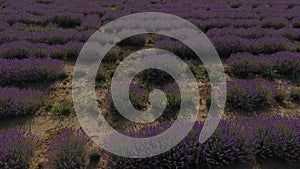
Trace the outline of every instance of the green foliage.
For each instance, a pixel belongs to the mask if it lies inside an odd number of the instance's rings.
[[[106,55],[103,59],[103,63],[107,63],[109,64],[116,63],[119,57],[121,51],[120,48],[116,47],[115,47],[111,49]]]
[[[300,101],[300,88],[297,88],[293,90],[291,94],[291,97],[294,99],[292,100],[296,100]]]
[[[52,109],[53,114],[60,119],[63,119],[68,116],[73,112],[74,112],[73,104],[72,101],[64,100],[62,102],[58,104],[53,106]]]
[[[277,91],[277,100],[282,101],[286,101],[290,99],[291,97],[290,92],[286,89],[279,88]]]
[[[79,18],[73,18],[69,16],[57,15],[59,16],[55,16],[52,20],[52,22],[63,28],[74,28],[78,26],[80,26],[81,22],[81,19]]]
[[[88,153],[88,154],[90,161],[95,162],[93,161],[98,161],[100,157],[100,152],[99,148],[92,148]]]
[[[47,4],[51,4],[55,1],[53,0],[36,0],[37,3]]]
[[[47,27],[37,26],[27,26],[25,27],[20,28],[20,30],[31,32],[34,32],[47,31],[55,30],[57,28],[48,26]]]
[[[95,83],[97,84],[94,84],[98,87],[100,87],[104,85],[108,77],[108,75],[106,71],[103,67],[99,67],[96,75],[96,79]]]

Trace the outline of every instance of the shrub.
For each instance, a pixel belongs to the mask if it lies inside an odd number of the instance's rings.
[[[1,45],[0,50],[0,58],[11,58],[9,59],[16,58],[25,58],[29,56],[30,56],[30,50],[32,46],[32,45],[25,41],[15,41],[13,42],[9,42]]]
[[[94,148],[90,150],[88,154],[89,156],[89,158],[91,162],[95,162],[99,160],[101,156],[99,148]]]
[[[293,25],[294,28],[300,28],[300,22],[295,22]]]
[[[142,72],[142,79],[145,84],[149,86],[153,85],[154,86],[159,86],[167,84],[172,82],[173,80],[171,76],[165,72],[161,70],[157,69],[147,69]]]
[[[231,27],[226,27],[221,29],[217,28],[213,28],[208,31],[207,34],[208,37],[222,36],[227,35],[232,35],[248,39],[257,39],[261,38],[265,36],[280,36],[280,35],[276,30],[267,28],[263,29],[259,27],[243,28],[237,28],[230,26]],[[279,30],[282,31],[282,30],[283,29]]]
[[[71,41],[63,45],[54,45],[45,47],[46,52],[49,54],[49,57],[57,59],[69,59],[77,57],[83,45],[82,43],[73,41]]]
[[[145,109],[147,105],[146,94],[146,90],[140,87],[139,85],[135,84],[130,84],[129,89],[129,94],[130,100],[133,106],[138,109]],[[110,91],[108,91],[105,98],[106,102],[109,106],[111,112],[117,112],[117,111],[112,100],[112,97]],[[121,96],[124,96],[120,93],[124,91],[126,86],[124,84],[120,83],[121,84],[117,84],[118,91],[119,91]]]
[[[295,100],[296,100],[300,101],[300,88],[297,88],[293,89],[293,90],[291,94],[291,97]]]
[[[180,107],[180,102],[181,98],[179,89],[176,83],[170,83],[168,84],[164,87],[164,91],[166,92],[166,96],[168,97],[168,101],[167,108],[175,110],[174,109],[175,107],[175,109]]]
[[[99,67],[97,71],[96,78],[96,86],[100,86],[104,85],[108,77],[108,73],[105,71],[108,71],[103,68],[104,67]]]
[[[195,124],[194,128],[186,138],[178,145],[165,153],[155,156],[142,159],[131,159],[122,157],[112,156],[109,161],[109,168],[113,169],[134,168],[145,168],[149,169],[154,168],[163,168],[167,169],[176,168],[180,169],[187,168],[216,168],[242,162],[247,163],[251,155],[252,151],[248,142],[247,128],[244,130],[233,125],[231,125],[229,121],[222,121],[217,130],[205,143],[198,143],[198,137],[204,123],[199,122]],[[160,124],[139,129],[140,130],[130,133],[130,136],[139,137],[152,136],[160,133],[170,126],[170,122],[165,122]]]
[[[0,117],[16,116],[25,115],[33,113],[42,106],[43,102],[45,98],[45,94],[42,91],[30,89],[26,89],[10,88],[6,87],[4,88],[0,88]]]
[[[135,35],[137,36],[133,36],[125,39],[118,43],[121,46],[130,46],[139,47],[144,46],[144,45],[146,41],[146,37],[142,35]]]
[[[290,99],[291,98],[290,91],[286,88],[279,88],[277,92],[277,100],[282,101],[286,101]]]
[[[228,66],[229,72],[233,74],[238,77],[243,78],[247,78],[252,76],[257,73],[256,62],[256,58],[252,57],[248,57],[250,56],[254,56],[248,53],[239,53],[241,54],[236,54],[231,56],[226,62]]]
[[[157,41],[156,41],[154,45],[155,47],[170,51],[171,52],[175,54],[184,59],[189,59],[193,57],[195,57],[195,55],[192,50],[187,47],[182,43],[179,41],[177,41],[169,39],[165,39]]]
[[[278,73],[285,76],[292,81],[298,84],[300,83],[300,56],[298,53],[290,52],[279,52],[273,55],[275,62],[275,69],[278,70]]]
[[[197,165],[204,168],[217,168],[235,164],[240,163],[245,163],[249,162],[253,151],[251,141],[253,139],[248,127],[233,121],[227,120],[229,121],[223,120],[225,121],[221,121],[217,129],[211,137],[204,143],[197,148],[195,153],[197,154],[198,159],[192,161],[196,162],[192,166]],[[195,132],[199,134],[199,130]]]
[[[81,19],[79,17],[71,16],[63,15],[59,15],[61,16],[55,16],[52,20],[52,22],[63,28],[73,28],[79,26],[80,26],[81,22]]]
[[[225,58],[230,56],[230,55],[234,53],[243,52],[245,51],[245,47],[242,45],[245,45],[245,43],[242,38],[237,37],[233,36],[225,35],[227,36],[216,36],[211,38],[211,40],[213,43],[220,56],[221,57],[225,57]]]
[[[272,54],[281,51],[290,51],[295,50],[296,46],[293,42],[286,38],[280,37],[275,37],[265,36],[261,38],[257,39],[247,39],[235,36],[229,35],[226,35],[222,36],[216,36],[211,38],[212,41],[216,48],[216,49],[221,57],[228,57],[232,54],[238,53],[241,52],[248,52],[254,54]]]
[[[267,81],[262,79],[255,79],[253,80],[234,80],[227,83],[227,103],[231,106],[250,110],[256,108],[266,105],[277,96],[277,84],[272,82]]]
[[[111,49],[106,55],[103,59],[103,63],[108,63],[112,64],[118,62],[116,61],[120,58],[119,54],[120,56],[121,49],[119,47],[115,47]]]
[[[47,4],[51,4],[55,1],[51,0],[36,0],[37,3]]]
[[[300,83],[300,58],[298,53],[292,52],[280,52],[270,55],[253,55],[249,53],[239,53],[231,56],[227,61],[230,73],[243,78],[252,76],[256,74],[261,75],[265,77],[272,78],[280,76],[291,80],[296,83]]]
[[[255,124],[253,128],[255,136],[255,153],[256,157],[260,160],[265,159],[279,159],[290,162],[300,162],[300,148],[299,144],[300,140],[299,133],[299,116],[294,118],[290,118],[277,116],[272,117],[262,117],[254,118],[251,122]]]
[[[55,105],[52,107],[52,111],[54,114],[54,115],[60,119],[66,118],[65,117],[70,115],[74,110],[72,101],[64,100],[60,103],[61,104]]]
[[[29,58],[21,60],[15,59],[10,60],[6,59],[1,59],[0,57],[0,81],[1,85],[22,84],[22,83],[31,82],[36,82],[41,80],[46,81],[57,79],[63,75],[63,71],[64,65],[62,61],[54,59],[47,58],[43,59],[35,58]]]
[[[33,135],[24,133],[24,132],[17,130],[10,130],[12,131],[8,131],[0,133],[0,168],[3,169],[22,169],[29,168],[29,163],[31,158],[33,154],[33,151],[38,144],[38,142],[37,138]]]
[[[271,28],[278,29],[282,28],[286,26],[286,23],[282,21],[275,20],[275,17],[273,20],[269,20],[263,21],[264,23],[262,24],[262,28]]]
[[[300,40],[300,31],[299,33],[298,29],[294,28],[287,28],[289,27],[281,29],[280,30],[281,35],[292,40]]]
[[[90,146],[89,141],[89,139],[82,130],[78,130],[68,129],[64,131],[58,136],[53,140],[51,142],[50,146],[47,151],[46,153],[46,157],[48,160],[47,164],[46,162],[46,167],[50,169],[82,169],[86,167],[86,164],[87,150]]]
[[[168,73],[164,71],[163,70],[167,70],[172,73],[175,78],[180,77],[180,73],[175,65],[181,65],[181,64],[178,59],[179,58],[172,57],[172,59],[164,59],[169,56],[167,55],[169,54],[159,54],[154,57],[154,55],[145,58],[140,61],[139,65],[141,68],[150,67],[150,69],[147,69],[142,72],[142,78],[144,83],[149,86],[153,85],[156,86],[163,86],[174,81],[173,77]],[[162,65],[162,70],[159,69],[156,69],[157,65]]]

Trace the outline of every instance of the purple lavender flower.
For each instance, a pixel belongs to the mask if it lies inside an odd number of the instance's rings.
[[[50,169],[84,169],[86,166],[86,160],[87,150],[90,146],[89,139],[82,130],[78,130],[68,129],[64,131],[58,136],[53,141],[52,139],[51,144],[46,153],[46,156],[48,160],[48,163],[46,163],[46,167]]]
[[[255,152],[256,156],[259,160],[266,159],[279,159],[290,162],[300,162],[300,139],[299,126],[300,128],[299,121],[299,116],[292,118],[276,116],[270,117],[259,117],[252,119],[251,123],[255,123],[253,130],[255,134]]]
[[[280,74],[283,78],[287,78],[297,83],[300,83],[299,71],[300,73],[300,58],[298,53],[294,52],[279,52],[271,55],[253,55],[249,53],[240,53],[233,55],[227,60],[228,68],[230,73],[240,77],[245,78],[250,77],[257,74],[261,75],[265,77],[273,77]]]
[[[227,83],[227,103],[232,106],[247,109],[252,109],[260,107],[270,103],[276,96],[277,98],[277,92],[278,84],[274,82],[270,82],[262,79],[255,79],[251,80],[234,80]]]
[[[0,82],[1,86],[12,84],[19,84],[29,82],[35,82],[41,80],[45,81],[46,80],[53,80],[57,78],[63,74],[63,70],[64,66],[63,62],[59,60],[48,58],[41,59],[37,58],[30,58],[21,60],[15,59],[9,60],[11,59],[1,59],[0,57]]]
[[[0,88],[0,117],[17,116],[30,114],[35,112],[43,103],[44,98],[45,100],[45,95],[42,91],[36,90],[31,89],[23,90],[16,88],[10,88],[6,87],[4,88]]]
[[[254,154],[254,150],[250,147],[253,139],[253,134],[248,130],[252,129],[247,125],[238,121],[222,120],[217,130],[209,140],[202,144],[198,143],[198,136],[203,126],[203,122],[197,122],[188,136],[178,145],[167,152],[153,157],[142,159],[131,159],[122,157],[112,156],[109,160],[109,168],[119,169],[124,168],[167,168],[165,169],[177,168],[181,169],[186,168],[210,168],[226,166],[238,163],[245,163],[249,162],[250,157]],[[168,128],[172,124],[169,122],[164,122],[162,123],[139,129],[141,130],[126,133],[132,137],[150,137],[159,134]]]
[[[11,169],[13,168],[18,169],[25,168],[29,168],[29,163],[31,158],[33,154],[33,152],[38,143],[38,142],[37,138],[33,135],[24,133],[24,132],[17,130],[10,130],[12,131],[1,132],[0,135],[0,168],[3,169]]]

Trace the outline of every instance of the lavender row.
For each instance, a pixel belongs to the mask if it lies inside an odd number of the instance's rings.
[[[215,36],[210,38],[216,49],[221,57],[228,57],[232,54],[240,52],[247,52],[255,54],[265,53],[266,54],[270,54],[275,53],[281,51],[291,51],[296,50],[296,45],[290,40],[286,38],[281,37],[277,37],[265,36],[261,38],[255,39],[248,39],[235,36],[227,35],[222,36]],[[188,58],[193,55],[190,49],[185,46],[180,42],[168,39],[164,39],[155,42],[154,46],[160,48],[166,49],[171,51],[184,57]]]
[[[253,79],[251,80],[234,80],[227,82],[227,97],[226,102],[229,106],[234,107],[250,110],[260,108],[265,106],[275,101],[275,99],[279,96],[279,92],[278,92],[280,89],[287,90],[289,89],[289,85],[279,84],[261,79]]]
[[[230,107],[239,108],[247,110],[252,110],[260,108],[268,105],[277,101],[281,101],[293,97],[290,91],[293,91],[292,87],[286,84],[282,84],[261,79],[253,79],[249,80],[234,80],[227,82],[227,95],[226,104]],[[165,111],[164,118],[171,119],[178,109],[181,101],[181,99],[186,99],[184,93],[181,97],[181,94],[176,83],[169,83],[163,87],[164,92],[166,92],[167,100],[168,98],[167,106]],[[148,92],[146,89],[134,84],[131,84],[130,89],[130,94],[132,103],[136,108],[141,109],[147,106],[147,97]],[[106,102],[109,106],[112,113],[117,111],[113,104],[110,92],[108,92],[106,96]],[[120,84],[118,87],[120,91],[124,90],[125,86]],[[295,94],[296,99],[300,95]]]
[[[31,43],[27,41],[12,41],[14,42],[9,42],[1,45],[0,48],[0,58],[8,58],[12,59],[17,58],[40,57],[48,57],[62,59],[72,58],[77,57],[80,51],[83,46],[83,43],[71,41],[63,45],[49,45],[41,43]]]
[[[232,56],[227,60],[228,68],[229,72],[234,75],[239,77],[244,78],[252,77],[256,75],[261,75],[265,77],[274,78],[280,76],[284,78],[289,79],[297,83],[300,83],[300,54],[292,52],[280,52],[270,55],[253,55],[249,53],[239,53]]]
[[[199,144],[197,139],[203,126],[203,122],[197,122],[188,136],[175,147],[168,151],[157,156],[140,159],[132,159],[116,156],[111,154],[107,160],[108,168],[118,169],[119,168],[125,169],[134,168],[193,168],[216,168],[236,165],[242,163],[246,165],[253,162],[254,157],[262,163],[268,160],[276,159],[287,162],[285,167],[291,167],[296,166],[300,159],[299,131],[300,127],[299,122],[300,116],[292,117],[270,116],[272,117],[256,117],[249,119],[244,119],[222,120],[214,133],[206,142]],[[84,168],[88,165],[87,158],[88,151],[91,146],[90,140],[82,130],[67,129],[53,139],[46,153],[47,161],[41,165],[47,168],[63,169],[80,168]],[[28,168],[30,159],[32,156],[34,149],[38,144],[37,138],[33,135],[27,134],[23,132],[14,130],[2,133],[0,133],[0,166],[5,169],[12,168]],[[162,123],[142,128],[135,131],[126,131],[123,133],[136,138],[143,137],[150,137],[158,134],[167,129],[172,124],[169,122]],[[107,138],[112,145],[114,143],[113,136]],[[102,152],[103,155],[107,152]]]
[[[186,95],[183,92],[181,96],[177,83],[169,83],[162,87],[162,89],[166,94],[167,99],[168,99],[164,113],[159,119],[161,121],[168,119],[168,120],[173,119],[180,107],[181,99],[182,99],[185,104],[192,104],[192,102],[191,98]],[[146,86],[142,87],[139,85],[135,84],[131,84],[129,89],[129,93],[131,104],[136,108],[140,110],[146,109],[148,105],[149,89],[150,88],[144,87]],[[114,105],[110,91],[109,90],[106,94],[105,101],[109,107],[111,113],[119,112],[118,111]],[[118,91],[125,91],[126,87],[126,85],[121,83],[117,85]]]
[[[90,147],[89,139],[82,130],[65,129],[61,134],[51,141],[51,143],[46,153],[46,157],[48,161],[42,164],[43,167],[50,169],[78,169],[85,168],[87,163],[86,159],[87,157],[87,152]],[[11,168],[20,169],[25,169],[30,168],[30,162],[36,147],[40,145],[40,142],[36,136],[24,132],[19,130],[13,130],[0,133],[0,165],[1,169],[13,169]]]
[[[33,152],[38,144],[38,142],[37,138],[33,135],[24,133],[24,132],[17,130],[10,130],[12,131],[1,132],[0,135],[0,168],[3,169],[10,169],[15,168],[24,169],[29,168],[30,164],[30,161],[33,155]]]
[[[206,35],[209,37],[219,36],[223,36],[228,35],[236,36],[249,39],[256,39],[261,38],[265,36],[271,36],[278,37],[282,36],[292,40],[300,40],[300,33],[298,29],[294,28],[283,28],[278,30],[267,28],[254,27],[250,28],[241,28],[228,27],[224,28],[220,28],[222,29],[217,28],[213,28],[208,31]]]
[[[31,114],[38,110],[43,104],[43,102],[46,97],[45,93],[41,91],[37,90],[30,89],[26,89],[10,88],[6,87],[4,88],[0,88],[0,106],[1,104],[0,111],[0,118],[7,117],[23,116],[26,115]]]
[[[31,30],[30,28],[26,28],[24,31],[18,30],[8,30],[0,32],[0,44],[6,43],[14,41],[22,41],[20,40],[28,41],[32,43],[46,43],[50,45],[63,44],[65,44],[71,41],[85,42],[90,36],[93,33],[90,31],[79,31],[71,29],[69,30],[64,29],[42,30]]]
[[[46,58],[42,59],[38,58],[31,58],[19,60],[17,59],[1,59],[0,57],[0,82],[1,86],[11,85],[14,84],[18,85],[23,84],[28,82],[32,82],[45,81],[54,80],[58,78],[63,75],[63,71],[64,65],[62,61],[56,59]]]
[[[228,35],[223,35],[225,36],[221,36],[211,37],[210,39],[213,43],[218,52],[221,57],[228,57],[232,54],[233,54],[241,52],[248,52],[254,54],[272,54],[281,51],[295,51],[297,48],[296,44],[292,41],[286,38],[280,37],[271,37],[267,36],[257,39],[249,39]]]
[[[44,164],[44,167],[50,169],[82,169],[86,167],[87,165],[87,161],[86,161],[88,149],[89,149],[91,145],[89,142],[89,137],[81,130],[66,129],[66,130],[61,133],[61,134],[51,141],[51,143],[46,153],[46,157],[48,161]]]
[[[286,165],[286,167],[296,165],[300,161],[299,128],[300,130],[299,120],[300,120],[299,116],[293,118],[274,116],[271,117],[257,117],[247,120],[238,119],[234,120],[222,120],[214,133],[206,142],[199,144],[197,139],[203,126],[203,122],[198,122],[194,127],[192,132],[177,146],[167,152],[157,156],[141,159],[131,159],[112,155],[109,164],[109,168],[117,169],[142,168],[164,168],[168,169],[175,168],[217,168],[229,166],[233,166],[236,164],[245,163],[245,164],[253,162],[253,158],[255,158],[263,163],[266,160],[277,159],[291,163]],[[130,136],[139,137],[149,137],[155,135],[168,128],[170,124],[162,123],[160,124],[144,128],[134,132],[127,132]],[[115,141],[111,140],[112,144]]]
[[[95,1],[70,3],[68,0],[57,1],[53,0],[49,0],[49,3],[42,3],[36,0],[31,0],[31,2],[25,3],[17,3],[9,1],[4,1],[1,18],[7,22],[6,28],[18,23],[23,23],[29,25],[41,25],[39,26],[56,25],[65,28],[74,28],[87,29],[100,27],[101,25],[119,17],[133,13],[150,11],[154,11],[168,13],[180,16],[187,19],[195,19],[200,21],[205,20],[217,19],[221,25],[227,24],[227,21],[222,22],[222,19],[232,19],[234,23],[236,19],[241,21],[245,19],[254,20],[262,24],[263,28],[270,26],[278,29],[278,20],[280,20],[279,27],[286,26],[287,24],[292,25],[299,23],[297,19],[299,7],[299,2],[292,0],[285,2],[277,1],[273,2],[267,1],[234,2],[210,1],[203,1],[206,3],[200,3],[194,0],[192,1],[186,2],[182,0],[175,3],[164,1],[148,1],[144,0],[137,2],[131,0],[129,1],[110,1],[106,0],[101,2]],[[215,21],[209,21],[208,25]],[[274,13],[278,13],[278,15],[274,15]],[[58,13],[62,14],[64,15],[58,15]],[[206,20],[203,24],[205,25]]]

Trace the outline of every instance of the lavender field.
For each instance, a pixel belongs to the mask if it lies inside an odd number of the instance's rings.
[[[0,169],[202,169],[206,168],[237,169],[296,169],[300,167],[300,0],[123,0],[0,0]],[[151,124],[137,124],[128,120],[119,113],[113,101],[110,89],[112,77],[119,64],[130,54],[140,50],[154,47],[167,50],[175,54],[187,64],[196,78],[201,98],[197,120],[192,130],[177,146],[162,154],[152,157],[131,159],[114,155],[99,147],[87,136],[77,118],[72,97],[72,82],[75,64],[81,50],[90,37],[102,26],[120,17],[141,12],[158,12],[170,14],[183,18],[197,26],[208,38],[214,46],[224,66],[227,84],[226,106],[217,129],[207,141],[201,144],[197,140],[212,103],[210,79],[203,63],[190,48],[183,43],[170,37],[152,34],[143,34],[130,37],[118,43],[106,54],[97,72],[95,84],[98,106],[106,120],[113,128],[126,135],[137,138],[150,137],[161,133],[169,127],[175,119],[181,107],[180,103],[183,98],[176,82],[168,73],[158,70],[146,70],[135,76],[129,88],[130,101],[136,110],[146,110],[150,107],[149,94],[153,89],[160,89],[165,92],[167,99],[166,108],[161,117]],[[117,86],[119,91],[125,90],[124,83]],[[76,77],[85,76],[85,72],[77,72]]]

